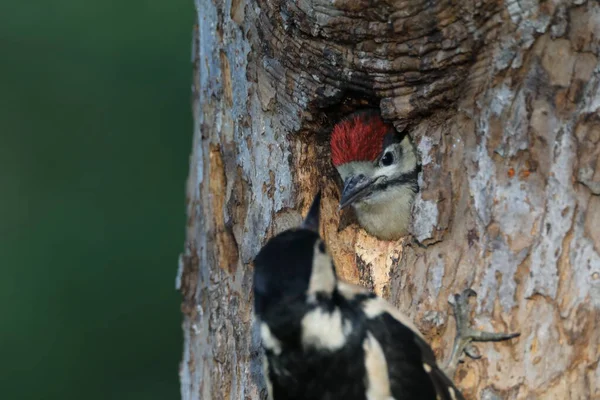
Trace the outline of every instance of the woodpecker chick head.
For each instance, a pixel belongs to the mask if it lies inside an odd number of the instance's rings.
[[[392,125],[383,121],[378,112],[369,110],[355,113],[338,123],[333,129],[331,137],[331,149],[332,161],[344,183],[340,203],[340,209],[351,205],[355,209],[359,223],[368,233],[384,240],[395,240],[407,234],[410,221],[412,203],[417,192],[418,163],[416,151],[408,135],[398,133]]]
[[[300,227],[287,230],[270,239],[254,259],[254,278],[255,312],[261,318],[270,313],[280,314],[280,310],[288,310],[296,305],[300,305],[316,295],[330,295],[334,290],[337,279],[331,257],[327,253],[324,241],[320,237],[318,232],[319,224],[320,200],[321,196],[319,191],[313,202],[306,218]]]

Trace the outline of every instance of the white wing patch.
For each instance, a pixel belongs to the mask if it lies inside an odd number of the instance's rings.
[[[263,355],[263,377],[264,377],[267,388],[268,394],[268,399],[273,400],[273,390],[272,383],[269,376],[269,363],[267,358],[266,355]]]
[[[363,347],[365,354],[365,365],[367,377],[366,381],[367,389],[366,396],[368,400],[394,400],[391,394],[391,389],[387,364],[383,350],[381,346],[370,332],[363,342]]]
[[[453,387],[449,386],[451,387],[448,387],[448,390],[452,400],[457,400],[456,393],[456,392]]]
[[[272,333],[270,329],[266,323],[262,322],[260,325],[260,333],[262,341],[263,347],[271,351],[276,355],[281,354],[282,348],[281,343]]]
[[[337,350],[341,348],[345,345],[347,337],[352,332],[352,325],[350,321],[343,318],[340,310],[336,308],[331,313],[317,308],[305,314],[302,320],[302,342],[305,347],[311,347],[329,350]]]
[[[425,339],[422,334],[409,318],[403,314],[397,309],[389,303],[383,299],[377,297],[370,299],[366,300],[363,304],[363,310],[365,314],[368,318],[375,318],[386,312],[390,314],[391,316],[410,329],[416,334],[420,336],[424,341]]]

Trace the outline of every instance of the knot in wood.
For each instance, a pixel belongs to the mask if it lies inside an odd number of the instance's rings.
[[[408,119],[428,112],[437,107],[447,107],[449,102],[455,99],[473,61],[476,43],[474,36],[477,26],[473,16],[475,11],[466,9],[460,2],[415,0],[409,1],[324,0],[276,1],[259,0],[260,12],[257,28],[265,45],[262,65],[273,79],[275,88],[285,91],[289,99],[302,105],[322,107],[334,105],[350,93],[379,100],[383,117],[387,119]],[[273,68],[274,64],[285,68]]]

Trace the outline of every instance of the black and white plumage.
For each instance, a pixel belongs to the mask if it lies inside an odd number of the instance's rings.
[[[318,218],[321,195],[317,195],[303,226],[286,231],[270,239],[255,258],[254,292],[255,308],[265,352],[265,377],[271,398],[275,400],[332,400],[339,399],[356,400],[431,399],[456,400],[464,398],[437,365],[433,352],[416,327],[395,308],[384,300],[362,288],[337,280],[334,265],[318,232]]]

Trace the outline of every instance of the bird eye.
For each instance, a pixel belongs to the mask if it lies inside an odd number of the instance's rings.
[[[385,153],[381,160],[381,162],[384,166],[388,166],[392,164],[394,160],[394,158],[391,152],[386,152],[388,153]]]
[[[321,253],[325,253],[325,245],[323,241],[321,241],[318,246],[319,250]]]

